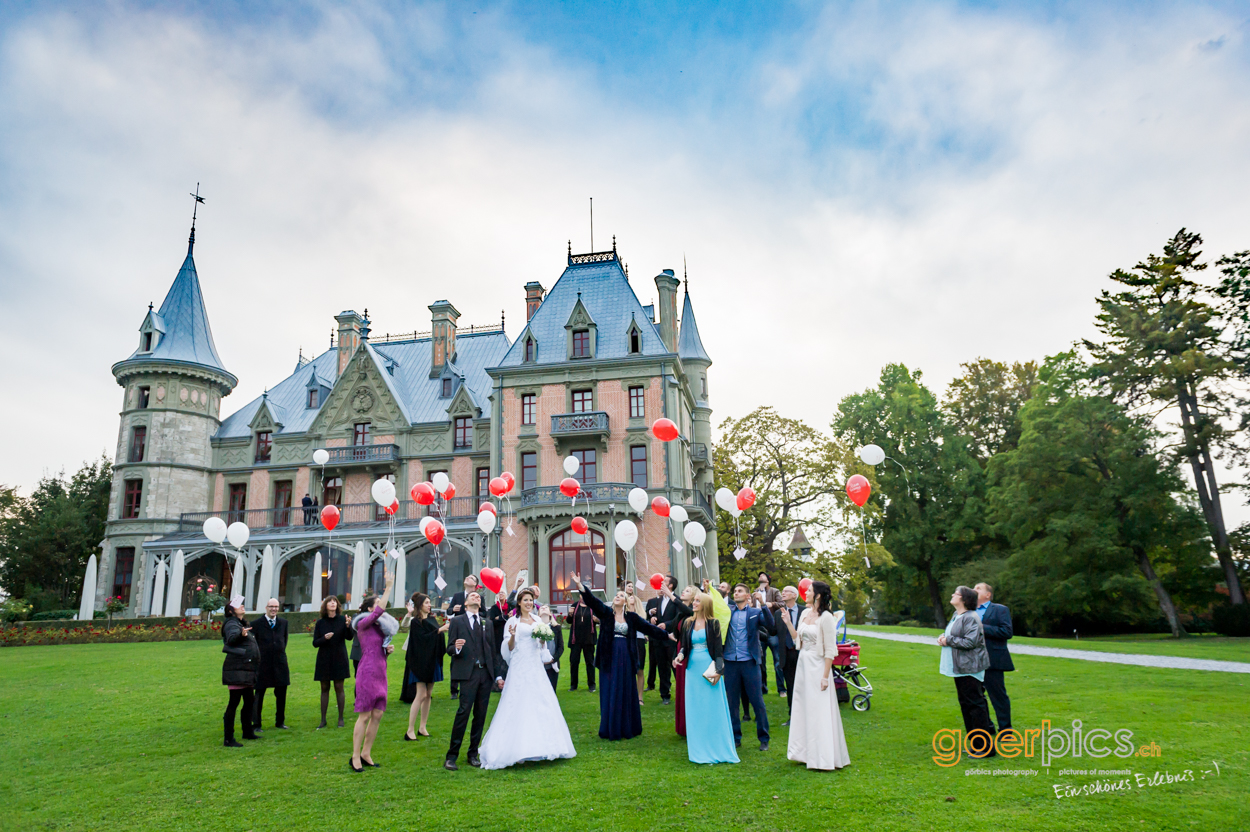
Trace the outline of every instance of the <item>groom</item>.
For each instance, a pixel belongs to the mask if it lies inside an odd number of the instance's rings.
[[[481,597],[477,591],[469,591],[464,601],[465,613],[452,618],[449,632],[447,652],[452,658],[450,670],[451,682],[459,684],[459,705],[454,721],[451,741],[444,765],[445,770],[458,771],[456,763],[471,710],[473,718],[468,755],[468,763],[477,768],[480,764],[478,750],[482,737],[492,687],[503,688],[502,667],[494,648],[494,622],[480,614]]]

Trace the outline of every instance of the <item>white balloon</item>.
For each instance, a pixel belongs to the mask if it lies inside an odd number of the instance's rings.
[[[215,543],[220,544],[226,539],[227,531],[226,523],[220,517],[211,517],[204,522],[203,529],[204,535],[210,540]]]
[[[882,448],[874,444],[870,444],[861,448],[858,453],[859,458],[868,465],[875,466],[884,461],[885,457],[885,453]]]
[[[631,521],[626,519],[618,523],[615,530],[615,541],[618,546],[627,551],[632,550],[637,542],[639,533],[636,525]]]
[[[421,519],[419,525],[419,530],[423,536],[429,523],[434,521],[435,518],[427,516]]]
[[[580,468],[580,461],[574,456],[570,455],[564,459],[563,464],[564,471],[570,476],[574,476]]]
[[[736,506],[736,495],[728,488],[722,487],[715,492],[715,503],[722,509],[728,512],[732,512]]]
[[[248,526],[241,522],[235,522],[229,525],[226,535],[231,545],[237,548],[242,548],[247,542],[250,536],[250,530]]]
[[[494,530],[496,523],[496,515],[490,511],[481,511],[477,518],[477,525],[482,532],[488,534]]]
[[[313,460],[316,465],[325,465],[329,459],[328,451],[324,449],[316,449],[313,454]]]
[[[740,517],[742,513],[742,509],[738,508],[735,501],[734,507],[730,511],[730,512],[734,518]]]
[[[649,503],[649,498],[647,492],[641,488],[635,487],[628,493],[628,502],[632,509],[637,512],[644,512]]]
[[[686,541],[694,546],[703,546],[706,541],[707,535],[706,530],[699,522],[690,522],[684,527],[683,534]]]
[[[386,507],[392,505],[396,497],[396,490],[394,484],[387,479],[383,478],[375,481],[372,486],[371,493],[374,500],[379,506]]]
[[[446,473],[442,472],[437,472],[432,477],[431,482],[434,488],[439,494],[443,494],[447,489],[450,484],[450,480]]]
[[[670,517],[673,521],[685,523],[688,519],[688,513],[684,507],[680,505],[672,505],[670,508]]]

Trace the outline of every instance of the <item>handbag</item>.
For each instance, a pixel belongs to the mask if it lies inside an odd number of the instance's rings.
[[[702,675],[707,680],[714,685],[717,683],[719,674],[717,673],[715,661],[712,661]]]

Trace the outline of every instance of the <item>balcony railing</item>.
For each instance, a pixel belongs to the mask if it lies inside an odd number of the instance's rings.
[[[553,415],[551,419],[551,432],[552,436],[565,435],[592,434],[607,434],[609,430],[609,417],[606,412],[598,411],[591,412]]]
[[[628,483],[598,483],[583,486],[577,498],[577,502],[614,503],[623,510],[628,510],[628,494],[635,486]],[[544,486],[526,490],[522,493],[521,507],[558,504],[560,503],[571,504],[572,500],[561,492],[558,486]]]
[[[332,447],[324,449],[329,453],[328,465],[338,465],[383,462],[391,462],[399,459],[399,447],[394,444],[372,444],[341,447]]]
[[[179,532],[201,531],[204,521],[212,517],[219,517],[227,523],[243,522],[253,531],[276,528],[321,528],[320,515],[323,505],[307,508],[300,507],[185,513],[180,516]],[[401,501],[395,516],[397,523],[415,523],[427,516],[435,516],[448,523],[475,521],[480,500],[476,497],[466,496],[448,500],[440,498],[431,506],[423,506],[410,500]],[[388,518],[383,509],[374,502],[339,506],[340,514],[339,527],[386,522]]]
[[[708,446],[703,443],[689,443],[690,453],[692,461],[703,462],[707,462],[709,453]]]
[[[704,511],[708,518],[714,522],[715,516],[712,510],[710,502],[707,498],[701,491],[695,490],[694,494],[696,506]]]

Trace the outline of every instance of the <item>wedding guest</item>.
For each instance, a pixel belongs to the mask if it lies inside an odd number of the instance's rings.
[[[480,767],[479,750],[492,688],[503,690],[503,659],[494,650],[494,622],[480,613],[481,595],[475,591],[468,591],[464,600],[464,613],[451,619],[446,651],[451,657],[450,675],[452,680],[459,682],[459,704],[453,725],[451,740],[444,762],[444,769],[458,771],[457,761],[466,728],[472,715],[468,761],[471,766]]]
[[[275,728],[286,729],[285,721],[285,707],[287,692],[290,682],[290,674],[286,651],[288,640],[288,622],[279,616],[280,604],[277,598],[270,598],[266,606],[266,614],[252,622],[252,630],[260,649],[261,659],[257,682],[253,723],[258,731],[262,725],[262,713],[266,689],[273,688],[276,705]]]
[[[463,590],[455,593],[452,597],[447,609],[447,615],[450,617],[461,614],[465,611],[465,601],[468,593],[478,591],[479,582],[477,575],[467,575],[463,581]],[[453,678],[450,683],[450,694],[453,699],[458,698],[458,682]]]
[[[404,735],[405,740],[417,740],[417,735],[428,737],[427,723],[433,692],[433,685],[443,679],[442,662],[445,651],[444,635],[450,628],[450,620],[440,626],[433,615],[432,600],[426,595],[416,591],[407,604],[407,612],[400,626],[409,630],[401,700],[411,704],[407,729]],[[414,729],[419,714],[420,726]]]
[[[581,582],[577,573],[571,573],[572,584],[580,589],[582,599],[599,620],[600,634],[596,652],[600,681],[599,689],[601,714],[599,736],[607,740],[629,739],[642,733],[641,711],[638,696],[639,673],[638,654],[641,648],[637,635],[666,637],[663,631],[652,626],[627,606],[627,593],[623,590],[616,592],[611,608],[593,595],[591,589]]]
[[[671,682],[670,678],[673,658],[675,653],[675,644],[669,638],[657,639],[648,639],[650,659],[646,691],[654,690],[658,670],[660,685],[661,703],[667,705],[671,703]],[[651,624],[675,636],[679,631],[676,627],[670,627],[678,614],[673,593],[677,586],[677,580],[672,574],[664,578],[659,596],[646,602],[645,609],[647,619]]]
[[[344,681],[349,675],[348,655],[345,644],[354,638],[354,630],[349,626],[350,617],[340,614],[338,598],[334,596],[327,596],[321,604],[321,615],[314,628],[312,644],[317,650],[314,679],[321,684],[321,720],[318,729],[326,727],[330,687],[334,687],[338,709],[338,727],[344,727],[344,708],[345,704]]]
[[[371,752],[387,702],[387,654],[383,644],[387,636],[379,624],[393,585],[394,574],[387,571],[385,588],[381,596],[367,594],[360,606],[361,615],[354,620],[357,641],[361,649],[361,658],[357,671],[354,710],[358,715],[353,734],[353,752],[348,764],[357,773],[363,772],[363,765],[381,767],[372,760]]]
[[[240,719],[243,739],[257,739],[252,722],[254,696],[253,691],[256,682],[260,660],[260,650],[252,631],[243,620],[245,614],[243,595],[233,596],[225,609],[225,618],[222,628],[223,652],[226,653],[222,670],[222,684],[228,687],[228,705],[223,717],[225,747],[243,747],[235,738],[234,728],[236,712],[241,701],[243,706]]]
[[[303,524],[306,526],[313,524],[313,501],[311,495],[307,491],[301,501],[303,509]]]
[[[727,599],[731,597],[731,588],[729,583],[725,581],[721,581],[718,586],[718,589],[722,597]]]
[[[589,692],[595,692],[595,649],[598,621],[590,607],[584,603],[579,594],[576,601],[570,610],[567,617],[570,625],[569,648],[571,674],[569,691],[575,691],[578,687],[579,666],[584,659]]]
[[[553,691],[557,690],[559,667],[559,660],[564,651],[563,624],[552,615],[549,606],[544,606],[540,608],[539,617],[541,621],[551,627],[555,636],[548,648],[550,660],[543,663],[544,668],[551,683]],[[538,598],[536,589],[534,598]]]
[[[685,709],[685,673],[688,661],[678,662],[674,660],[673,665],[674,669],[675,721],[675,728],[678,736],[686,737]],[[682,590],[680,600],[673,600],[677,610],[677,616],[670,625],[665,627],[666,632],[680,634],[682,626],[693,614],[692,602],[698,590],[693,586],[688,586]]]
[[[625,610],[640,617],[645,619],[645,606],[641,599],[635,592],[635,585],[627,581],[624,586],[625,600]],[[640,705],[643,704],[644,684],[646,653],[646,644],[636,645],[636,683]],[[646,635],[639,631],[634,636],[638,639],[646,639]]]
[[[740,762],[736,750],[725,685],[720,683],[724,669],[724,657],[720,624],[713,616],[713,600],[707,593],[696,593],[693,598],[693,615],[682,624],[679,652],[673,662],[674,668],[684,663],[690,671],[684,675],[685,692],[681,701],[686,710],[685,727],[689,761],[696,763],[707,764]]]
[[[782,657],[779,652],[779,632],[774,620],[774,626],[769,629],[766,638],[762,636],[761,655],[761,674],[763,693],[768,694],[767,659],[767,650],[771,649],[773,658],[772,663],[778,693],[782,698],[787,695],[783,676]],[[766,572],[759,572],[757,593],[775,617],[781,607],[782,599],[780,591],[771,585],[771,576]]]
[[[778,646],[783,666],[781,677],[784,681],[786,691],[793,691],[799,656],[799,646],[792,636],[792,632],[796,630],[804,607],[797,603],[798,591],[794,586],[788,585],[781,590],[782,606],[774,616],[783,623],[777,627]],[[787,694],[787,706],[788,716],[785,725],[789,726],[793,708],[793,697]],[[786,617],[791,622],[788,628],[784,623]]]
[[[743,687],[754,711],[757,731],[761,751],[768,751],[770,737],[768,718],[763,699],[759,672],[760,630],[770,626],[773,620],[767,606],[752,606],[750,593],[746,585],[739,583],[734,588],[734,603],[730,607],[731,618],[724,646],[724,667],[729,705],[733,719],[735,745],[741,742],[742,730],[737,711]]]
[[[956,613],[937,643],[942,646],[939,672],[954,679],[966,733],[980,728],[992,737],[996,730],[990,719],[983,682],[990,663],[981,620],[974,612],[978,602],[977,593],[974,589],[960,585],[952,595],[950,601]],[[991,745],[988,756],[995,756]]]
[[[983,581],[974,586],[978,596],[977,614],[981,618],[990,664],[985,673],[984,685],[997,718],[997,730],[1001,732],[1011,728],[1011,705],[1005,686],[1004,672],[1014,671],[1014,665],[1006,642],[1014,636],[1010,611],[1005,605],[993,603],[993,588]]]
[[[494,622],[493,639],[495,654],[505,680],[508,672],[508,664],[502,660],[502,644],[506,625],[512,614],[512,606],[503,595],[499,593],[486,616]],[[493,692],[499,693],[501,689],[496,688]]]
[[[832,613],[832,598],[830,585],[821,581],[813,581],[808,592],[809,607],[804,611],[796,628],[787,608],[779,617],[791,641],[800,645],[797,670],[790,692],[791,723],[787,752],[788,759],[803,763],[811,770],[835,770],[850,764],[835,688],[831,676],[832,665],[838,654],[835,619]]]

